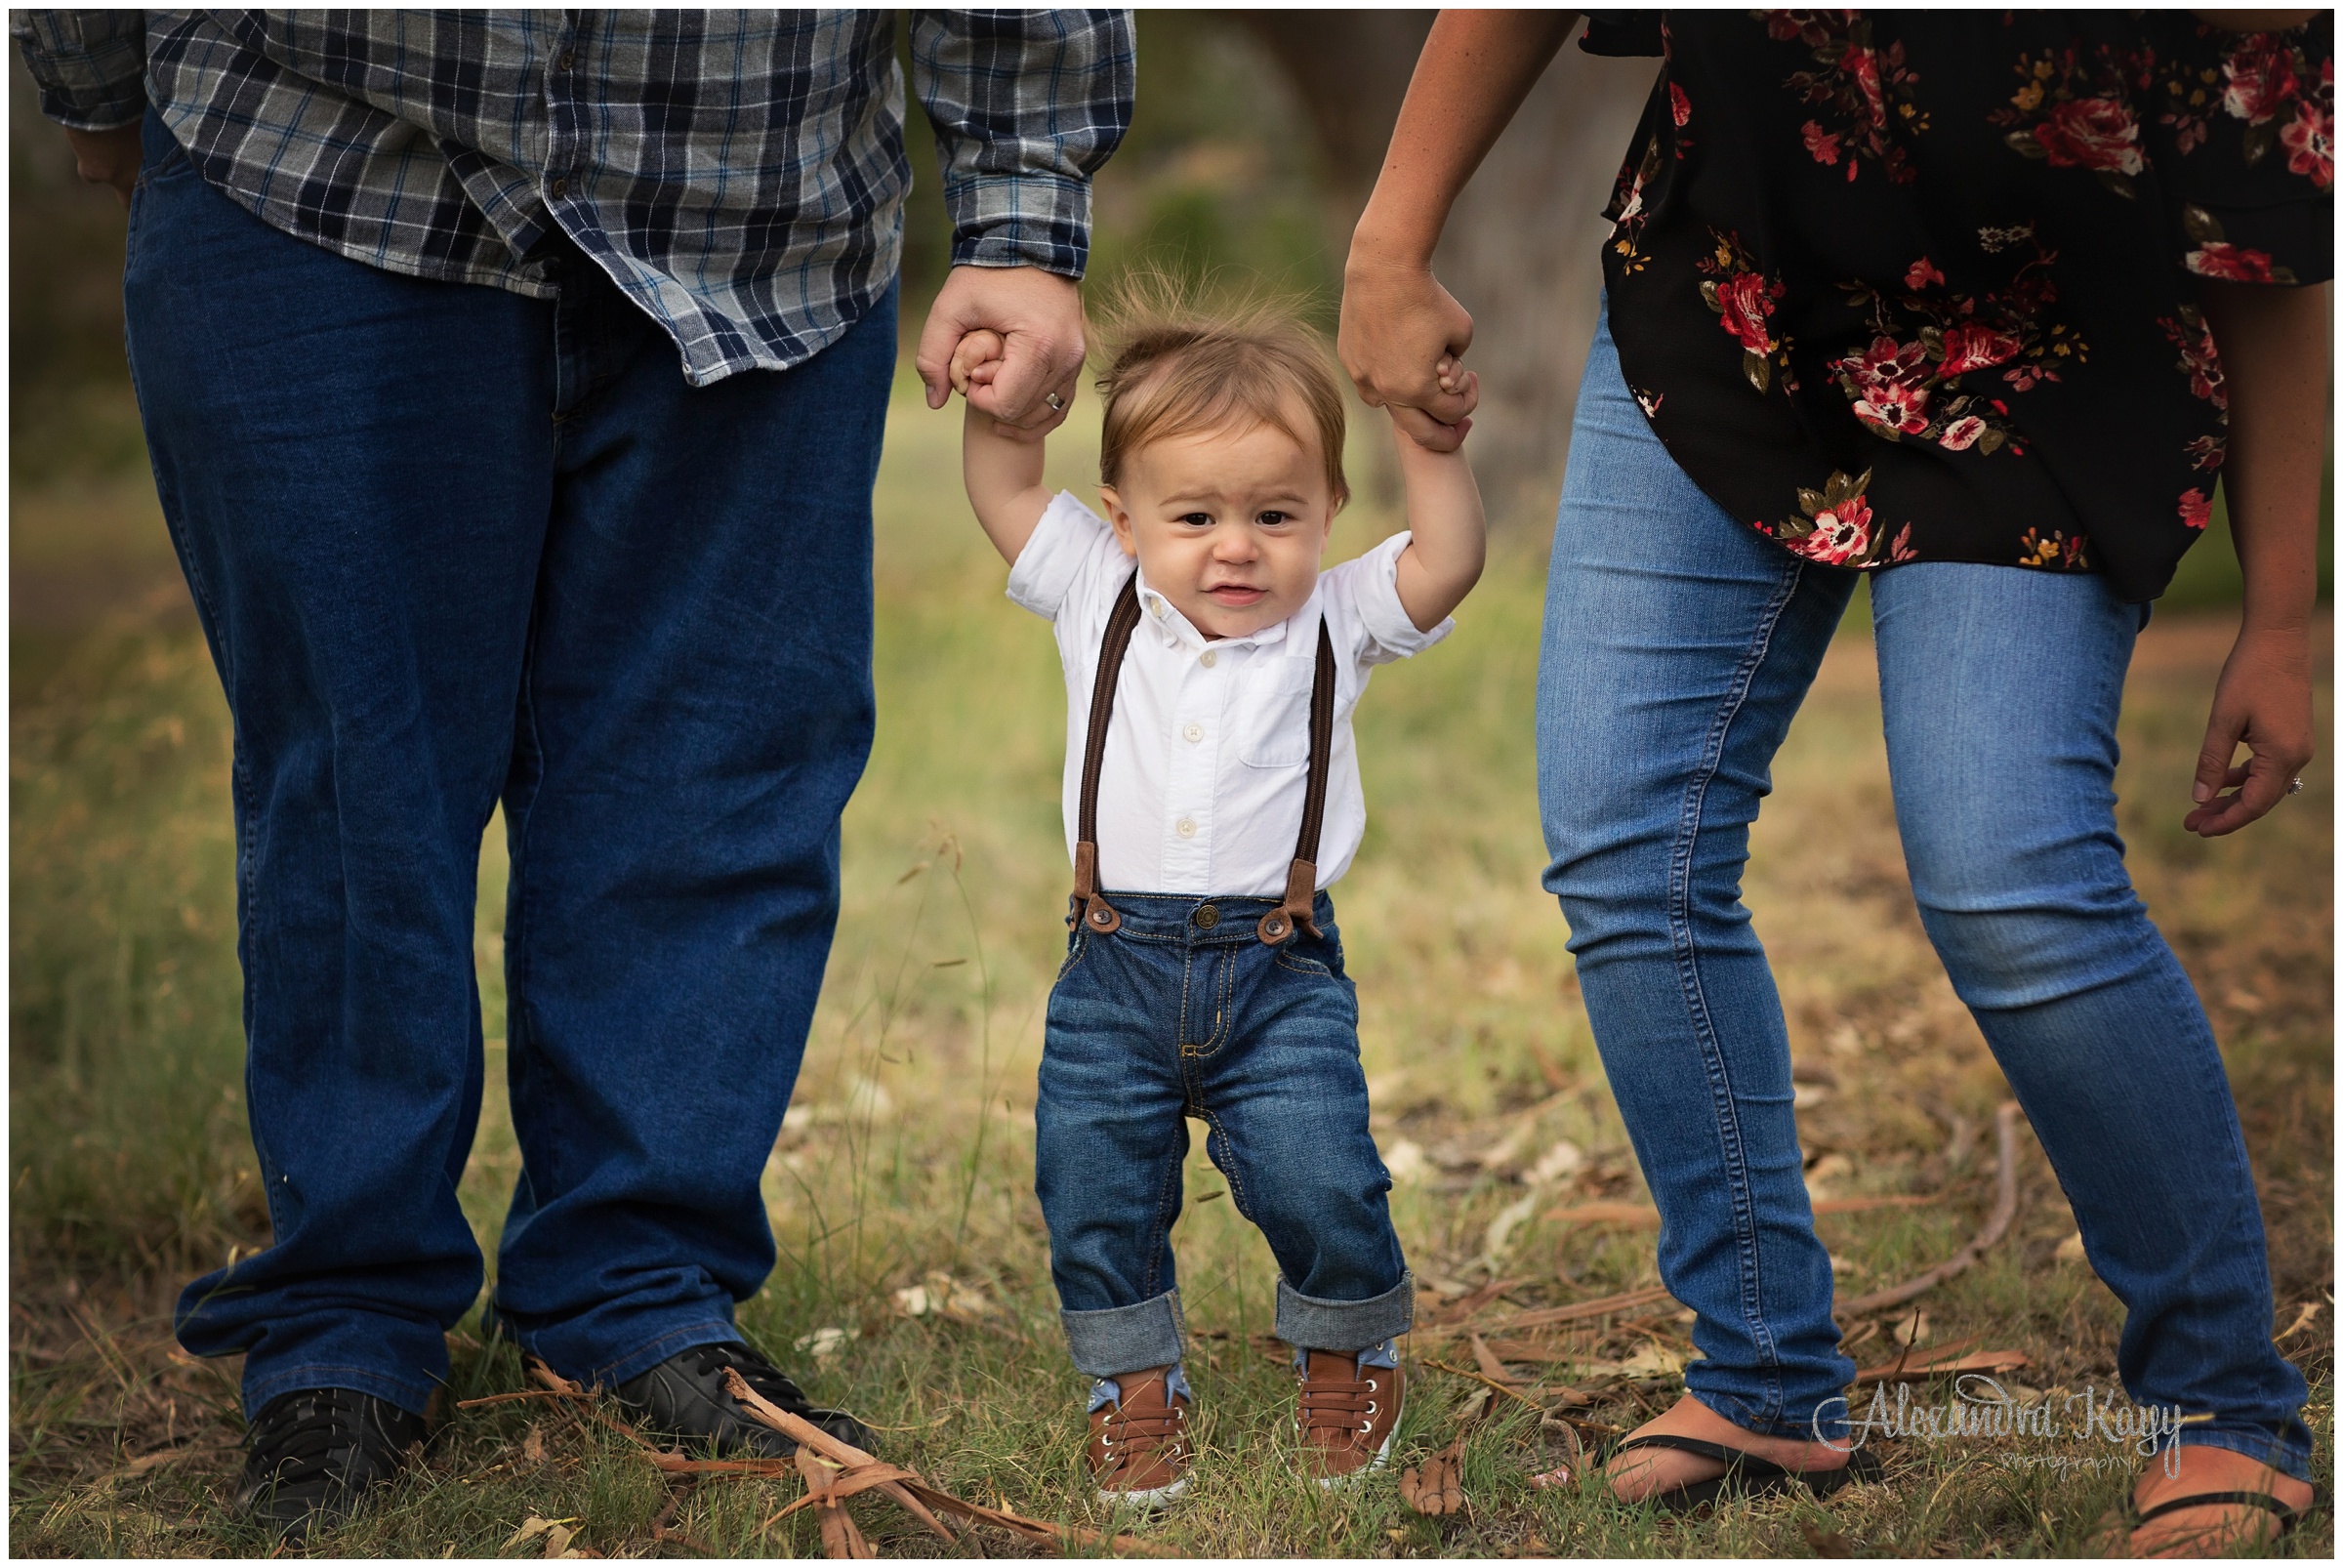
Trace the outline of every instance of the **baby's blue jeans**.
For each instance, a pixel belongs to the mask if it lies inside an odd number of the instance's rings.
[[[1275,1332],[1297,1348],[1357,1352],[1410,1329],[1414,1291],[1386,1207],[1390,1181],[1369,1131],[1367,1087],[1359,1059],[1356,1003],[1327,893],[1316,895],[1316,938],[1304,931],[1275,949],[1258,940],[1254,927],[1276,900],[1108,892],[1124,924],[1108,936],[1076,929],[1049,1001],[1037,1109],[1037,1188],[1050,1236],[1052,1273],[1075,1366],[1104,1379],[1180,1361],[1183,1331],[1170,1233],[1181,1211],[1189,1116],[1208,1125],[1207,1149],[1239,1212],[1261,1229],[1279,1265]]]
[[[1765,1433],[1807,1435],[1853,1375],[1832,1320],[1832,1276],[1802,1180],[1783,1009],[1740,891],[1749,825],[1770,786],[1768,770],[1854,590],[1854,574],[1805,563],[1721,511],[1672,462],[1626,389],[1605,323],[1583,382],[1551,560],[1538,715],[1541,805],[1551,863],[1599,1052],[1663,1220],[1659,1266],[1670,1293],[1699,1313],[1687,1387],[1729,1421]],[[2128,1309],[2117,1366],[2131,1400],[2199,1416],[2179,1440],[2230,1448],[2308,1477],[2304,1379],[2273,1346],[2273,1297],[2254,1184],[2222,1061],[2199,999],[2129,884],[2115,817],[2116,722],[2142,606],[2120,603],[2100,578],[1984,564],[1916,562],[1871,579],[1876,650],[1895,814],[1922,925],[2013,1088],[2074,1211],[2092,1268]]]

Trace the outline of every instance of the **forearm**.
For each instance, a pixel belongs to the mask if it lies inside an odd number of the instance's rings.
[[[2223,473],[2231,529],[2243,577],[2245,630],[2298,632],[2306,628],[2316,602],[2318,515],[2329,403],[2330,285],[2293,288],[2199,280],[2200,295],[2226,378],[2232,423]]]
[[[1397,587],[1403,606],[1418,630],[1428,631],[1448,616],[1478,581],[1486,560],[1486,517],[1473,473],[1461,450],[1442,452],[1425,448],[1402,435],[1396,442],[1413,540],[1397,561]]]
[[[968,404],[964,427],[964,481],[978,521],[1007,561],[1013,565],[1052,498],[1043,481],[1045,443],[1039,439],[1015,439],[1001,433],[997,420]]]
[[[1427,267],[1453,203],[1573,29],[1577,13],[1527,11],[1443,11],[1435,21],[1414,71],[1377,186],[1354,234],[1351,268],[1383,264]]]

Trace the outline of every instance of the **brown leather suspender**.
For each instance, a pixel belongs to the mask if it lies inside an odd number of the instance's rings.
[[[1078,813],[1078,840],[1075,852],[1075,885],[1071,897],[1068,924],[1071,928],[1079,922],[1095,934],[1109,934],[1120,928],[1120,914],[1101,896],[1098,886],[1097,797],[1107,735],[1121,665],[1139,616],[1135,570],[1122,588],[1108,618],[1093,684]]]
[[[1120,670],[1139,615],[1135,571],[1120,592],[1108,618],[1093,684],[1079,803],[1074,885],[1067,923],[1102,935],[1118,930],[1122,918],[1104,898],[1098,886],[1097,797]],[[1310,709],[1310,748],[1302,822],[1282,903],[1259,920],[1256,933],[1265,944],[1276,945],[1288,939],[1297,927],[1319,936],[1313,918],[1317,856],[1331,763],[1336,679],[1331,634],[1321,615]]]

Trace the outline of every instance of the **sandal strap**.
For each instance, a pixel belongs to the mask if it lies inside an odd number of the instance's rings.
[[[2301,1516],[2301,1511],[2268,1493],[2252,1491],[2222,1491],[2189,1495],[2164,1502],[2140,1512],[2137,1518],[2144,1523],[2179,1510],[2193,1507],[2241,1506],[2261,1508],[2278,1516],[2282,1528],[2290,1528]]]
[[[1611,1453],[1616,1454],[1643,1448],[1660,1448],[1693,1453],[1725,1464],[1727,1476],[1738,1475],[1759,1479],[1800,1475],[1754,1454],[1705,1440],[1665,1433],[1650,1433],[1628,1438],[1615,1445]]]

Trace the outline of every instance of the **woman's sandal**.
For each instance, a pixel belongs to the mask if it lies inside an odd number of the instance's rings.
[[[2302,1508],[2295,1508],[2267,1492],[2233,1490],[2199,1493],[2167,1500],[2153,1506],[2132,1513],[2125,1534],[2158,1518],[2188,1508],[2203,1506],[2243,1506],[2259,1508],[2278,1517],[2278,1533],[2259,1545],[2272,1545],[2289,1535],[2307,1514],[2327,1507],[2331,1502],[2323,1488],[2314,1487],[2313,1500]],[[2199,1534],[2211,1534],[2222,1527],[2207,1526]]]
[[[1643,1448],[1670,1449],[1700,1455],[1727,1465],[1723,1475],[1667,1489],[1642,1499],[1666,1512],[1685,1512],[1720,1500],[1749,1498],[1786,1493],[1802,1484],[1815,1498],[1828,1496],[1845,1486],[1878,1479],[1883,1468],[1876,1455],[1859,1448],[1850,1454],[1847,1465],[1827,1470],[1794,1471],[1747,1452],[1705,1440],[1665,1433],[1651,1433],[1609,1444],[1595,1458],[1598,1466],[1620,1454]]]

